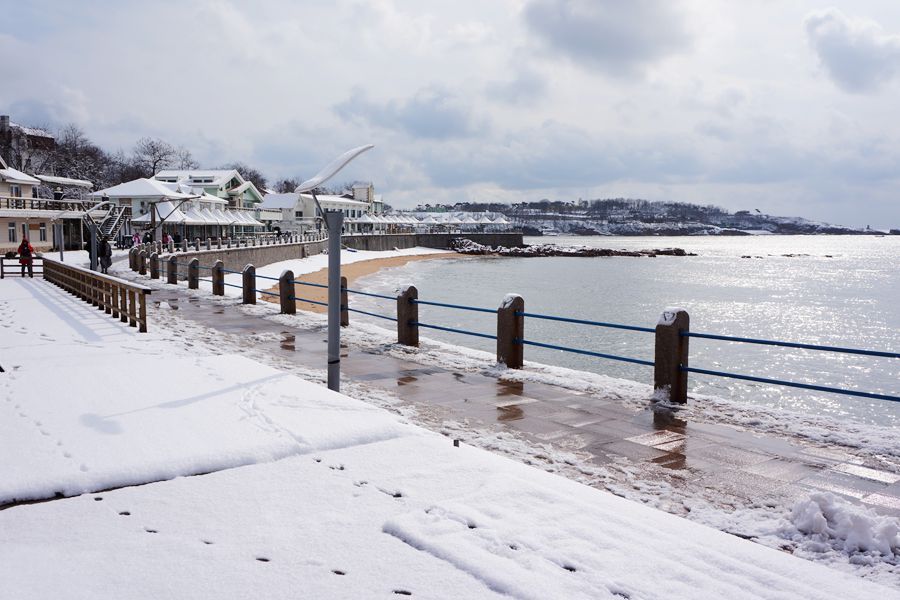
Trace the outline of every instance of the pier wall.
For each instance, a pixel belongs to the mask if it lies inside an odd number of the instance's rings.
[[[182,252],[177,253],[179,265],[178,270],[179,279],[187,279],[187,263],[194,258],[198,259],[201,266],[208,267],[221,260],[226,270],[241,271],[248,263],[258,267],[278,262],[306,257],[322,253],[327,247],[328,243],[327,239],[323,240],[283,244],[228,248]],[[519,247],[523,245],[522,233],[470,233],[462,234],[440,233],[418,234],[403,234],[349,235],[341,238],[346,247],[358,250],[383,251],[412,248],[418,246],[439,249],[449,249],[450,240],[460,238],[469,239],[480,244],[494,246]],[[162,254],[159,260],[167,261],[171,254]],[[209,276],[208,272],[201,276]]]

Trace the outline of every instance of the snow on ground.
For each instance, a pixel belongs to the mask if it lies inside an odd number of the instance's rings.
[[[518,435],[466,422],[454,422],[427,407],[402,405],[389,393],[346,381],[341,387],[352,396],[386,408],[444,435],[460,439],[542,469],[665,510],[766,545],[829,564],[840,569],[862,565],[856,572],[892,586],[896,584],[897,543],[896,536],[897,520],[879,517],[841,499],[801,498],[791,505],[774,504],[767,498],[752,506],[735,509],[711,492],[686,494],[678,479],[682,475],[661,469],[653,473],[643,472],[625,461],[597,467],[573,451],[521,439]],[[423,339],[423,348],[416,350],[393,345],[394,333],[355,319],[351,328],[343,330],[344,341],[370,352],[382,352],[418,362],[492,375],[503,379],[533,381],[555,384],[607,398],[615,398],[636,408],[645,408],[653,391],[646,385],[532,363],[520,372],[497,366],[489,354]],[[898,446],[893,430],[879,431],[809,417],[805,415],[765,414],[717,398],[694,398],[686,409],[692,421],[712,420],[791,437],[799,434],[828,443],[840,442],[865,451],[869,457],[879,458],[878,452],[886,452],[885,463],[894,464]],[[312,381],[324,382],[324,370],[300,368],[269,353],[254,351],[245,336],[239,339],[179,318],[177,312],[164,309],[153,313],[153,321],[202,347],[204,338],[219,351],[236,352]],[[264,304],[239,308],[303,330],[323,326],[325,316],[302,313],[295,316],[277,315],[278,307]],[[292,267],[297,273],[314,271],[321,267],[296,265]],[[820,506],[821,519],[802,518],[815,511],[810,503]],[[235,304],[234,298],[216,299],[216,303]],[[142,282],[157,288],[165,285],[140,278]],[[190,291],[192,295],[207,295],[202,291]]]
[[[190,341],[166,330],[135,336],[135,331],[83,302],[74,302],[65,292],[41,281],[16,279],[3,286],[0,304],[0,327],[5,331],[0,346],[0,364],[6,372],[0,382],[5,402],[0,403],[0,437],[13,447],[32,449],[28,461],[8,460],[0,462],[0,503],[73,494],[278,459],[288,455],[375,441],[403,435],[407,427],[399,419],[361,401],[351,400],[307,381],[235,355],[219,356],[195,352]]]
[[[5,447],[0,464],[4,494],[19,497],[95,491],[74,498],[12,507],[0,512],[0,574],[5,592],[16,598],[280,597],[300,592],[310,597],[363,597],[412,594],[417,597],[489,597],[505,594],[525,598],[761,598],[900,597],[895,592],[466,445],[457,448],[445,437],[410,425],[397,416],[230,352],[216,356],[211,345],[160,324],[143,335],[40,280],[6,280],[0,287],[1,438]],[[102,488],[208,471],[213,473],[97,493]],[[807,508],[797,526],[822,530],[814,510]],[[154,308],[153,318],[171,311]]]

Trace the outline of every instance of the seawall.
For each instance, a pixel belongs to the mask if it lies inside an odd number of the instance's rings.
[[[248,263],[258,267],[278,262],[320,254],[327,248],[328,239],[317,241],[205,250],[182,252],[176,253],[178,264],[178,275],[181,280],[187,278],[187,263],[196,257],[202,267],[211,267],[216,261],[221,260],[226,270],[241,271]],[[346,247],[358,250],[383,251],[412,248],[419,246],[440,249],[449,249],[451,240],[462,238],[469,239],[483,245],[513,247],[523,247],[522,233],[481,233],[459,234],[442,233],[420,234],[406,234],[348,235],[343,237],[342,241]],[[166,262],[173,255],[164,253],[159,259]],[[203,276],[209,276],[207,271]]]

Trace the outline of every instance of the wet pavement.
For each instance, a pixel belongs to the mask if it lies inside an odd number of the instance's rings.
[[[823,490],[863,503],[883,514],[900,515],[900,475],[874,467],[848,448],[837,446],[824,447],[776,437],[762,436],[717,424],[690,422],[669,411],[637,410],[593,396],[541,383],[510,383],[485,375],[428,366],[390,356],[344,348],[342,352],[342,375],[355,382],[389,391],[404,402],[438,411],[446,420],[481,423],[517,432],[529,440],[564,450],[582,452],[597,466],[625,461],[636,469],[638,479],[664,480],[683,487],[692,497],[698,493],[736,507],[767,504],[767,499],[781,503]],[[249,315],[234,306],[227,306],[171,288],[153,291],[152,304],[165,301],[184,318],[227,334],[272,334],[273,342],[254,342],[254,346],[301,366],[322,370],[326,367],[326,331],[294,329],[259,316]]]

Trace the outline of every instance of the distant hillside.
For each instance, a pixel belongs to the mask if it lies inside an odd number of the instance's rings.
[[[887,232],[865,229],[857,229],[813,221],[797,217],[781,217],[745,210],[733,213],[713,205],[702,206],[688,203],[664,202],[619,198],[575,202],[543,201],[514,204],[486,203],[460,203],[453,205],[420,206],[416,210],[444,212],[480,212],[501,213],[527,234],[539,234],[552,229],[564,234],[583,235],[731,235],[774,234],[883,234]],[[900,230],[891,230],[891,234],[900,234]]]

